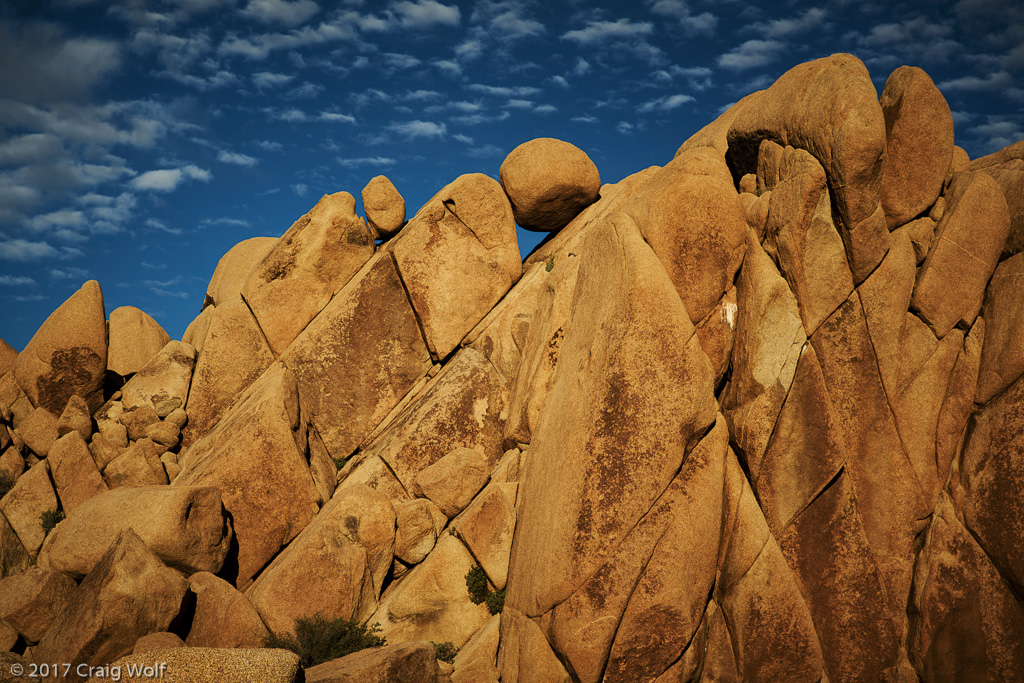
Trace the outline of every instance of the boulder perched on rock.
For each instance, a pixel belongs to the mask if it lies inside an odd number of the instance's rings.
[[[78,395],[84,398],[93,411],[103,403],[103,381],[107,366],[107,327],[102,292],[97,281],[88,281],[49,316],[15,360],[14,371],[18,383],[34,406],[44,408],[56,417],[63,411],[71,395]]]
[[[551,138],[539,138],[519,145],[506,158],[499,169],[500,182],[511,203],[516,223],[525,229],[546,232],[557,231],[568,223],[585,208],[596,201],[601,187],[600,175],[594,163],[585,152],[568,142]]]
[[[109,321],[109,332],[107,369],[122,376],[132,375],[142,369],[151,359],[158,352],[170,341],[170,336],[154,319],[143,311],[133,306],[122,306],[111,311]]]
[[[362,191],[361,197],[369,226],[375,240],[385,240],[393,237],[404,224],[406,215],[406,205],[404,199],[398,192],[393,183],[386,176],[380,175],[371,179]]]

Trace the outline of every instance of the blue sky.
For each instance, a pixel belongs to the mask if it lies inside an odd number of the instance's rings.
[[[964,0],[954,3],[839,2],[828,6],[724,0],[541,3],[524,0],[337,2],[314,0],[13,0],[0,8],[0,337],[20,350],[48,314],[87,279],[100,280],[108,310],[134,304],[152,315],[176,338],[199,312],[214,264],[231,245],[252,236],[281,234],[325,193],[347,190],[357,197],[369,178],[385,173],[405,197],[410,217],[436,190],[462,173],[482,172],[495,177],[506,154],[523,141],[542,136],[563,138],[587,151],[607,183],[671,158],[680,143],[743,95],[766,86],[796,63],[838,52],[851,52],[865,61],[880,93],[889,72],[903,64],[921,66],[934,78],[953,109],[958,143],[976,158],[1024,137],[1024,4],[999,0]],[[521,249],[527,254],[539,235],[520,232]]]

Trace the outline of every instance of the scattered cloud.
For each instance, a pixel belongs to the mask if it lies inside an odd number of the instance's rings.
[[[1014,79],[1008,71],[999,71],[983,77],[967,76],[940,82],[936,85],[941,91],[954,92],[979,92],[990,91],[995,92],[1008,87],[1012,85]]]
[[[653,24],[649,22],[635,22],[625,18],[615,21],[590,21],[585,28],[569,31],[563,34],[562,38],[583,45],[593,45],[603,43],[612,40],[633,39],[650,35],[653,31]]]
[[[11,261],[20,261],[25,262],[57,257],[60,252],[46,242],[21,239],[12,239],[0,242],[0,259]]]
[[[512,87],[494,86],[477,83],[473,83],[465,87],[470,90],[488,95],[503,97],[524,97],[539,94],[541,89],[530,86],[518,86]]]
[[[356,123],[356,118],[350,115],[333,112],[322,111],[318,116],[318,120],[325,122],[336,123],[348,123],[352,124]]]
[[[397,23],[401,28],[410,29],[419,29],[431,27],[436,25],[447,26],[459,26],[461,16],[459,7],[444,5],[434,0],[419,0],[415,2],[404,0],[393,4],[390,9],[397,18]]]
[[[277,151],[281,151],[283,148],[283,144],[279,142],[275,141],[267,140],[261,140],[256,142],[256,145],[262,149],[273,152]]]
[[[183,182],[187,180],[197,180],[208,183],[212,177],[211,173],[194,165],[188,165],[180,168],[156,170],[144,173],[133,179],[130,184],[137,190],[149,190],[163,192],[169,192],[174,190]]]
[[[337,158],[337,163],[344,167],[375,166],[389,166],[396,163],[395,159],[385,157],[378,156],[374,157],[342,158]]]
[[[315,15],[320,9],[316,2],[309,0],[297,0],[290,2],[283,0],[251,0],[241,14],[257,21],[268,24],[280,24],[291,27],[304,23]]]
[[[479,147],[472,147],[467,149],[465,153],[468,156],[476,158],[482,158],[499,157],[506,154],[505,150],[492,144],[486,144]]]
[[[7,274],[0,274],[0,286],[26,286],[35,285],[36,281],[30,277],[6,275]]]
[[[396,122],[392,123],[385,127],[387,130],[405,137],[409,139],[420,138],[437,138],[444,137],[447,131],[445,124],[428,121],[412,120],[414,121]]]
[[[68,279],[73,280],[85,280],[90,277],[90,273],[85,269],[74,267],[66,267],[68,268],[56,269],[50,269],[48,272],[50,278],[56,280]]]
[[[492,38],[505,41],[543,35],[546,31],[544,25],[528,14],[527,9],[524,4],[515,0],[480,0],[476,3],[470,22],[481,25]]]
[[[225,151],[221,151],[218,155],[218,161],[224,163],[248,167],[256,166],[259,162],[259,159],[251,156],[239,153]]]
[[[748,26],[747,30],[755,32],[768,39],[787,38],[820,27],[824,22],[828,14],[827,10],[817,7],[808,9],[796,17],[788,19],[778,19],[762,22],[757,22]]]
[[[173,228],[166,225],[166,223],[158,219],[150,218],[145,221],[146,227],[173,235],[181,235],[183,231],[178,228]]]
[[[676,94],[677,95],[664,96],[644,103],[638,107],[638,111],[642,113],[648,113],[658,111],[664,112],[676,109],[686,103],[696,101],[693,97],[688,95]]]
[[[688,3],[683,0],[657,0],[650,8],[652,13],[676,20],[686,35],[693,35],[702,34],[713,35],[717,26],[718,18],[709,12],[702,12],[695,15],[691,10]]]
[[[572,118],[571,121],[579,123],[585,123],[592,124],[600,122],[598,118],[593,116],[589,114],[578,116]]]
[[[308,185],[304,183],[297,183],[290,186],[295,193],[295,194],[301,197],[305,197],[308,192]]]
[[[237,227],[251,227],[251,224],[246,220],[229,217],[221,217],[216,219],[206,218],[200,220],[199,225],[202,228],[218,225],[223,225]]]
[[[406,69],[415,67],[421,65],[421,60],[408,54],[396,53],[384,53],[381,57],[384,63],[393,68],[398,69]]]
[[[755,39],[747,41],[732,50],[718,57],[717,62],[722,67],[736,71],[762,67],[777,59],[786,49],[786,45],[780,41]]]
[[[622,134],[630,134],[635,131],[635,126],[628,122],[624,121],[620,121],[616,126],[617,131]]]
[[[228,57],[242,57],[255,60],[264,60],[274,51],[311,47],[327,43],[346,41],[355,41],[359,37],[354,24],[342,16],[334,21],[314,27],[312,25],[292,30],[286,33],[266,33],[241,37],[236,33],[229,34],[217,49],[218,54]]]
[[[263,71],[253,74],[252,81],[258,88],[262,89],[278,87],[286,84],[293,80],[294,76]]]
[[[569,89],[570,85],[567,79],[559,75],[554,75],[549,80],[560,87]]]
[[[591,66],[588,61],[581,57],[577,57],[577,60],[571,72],[574,76],[582,76],[591,71]]]

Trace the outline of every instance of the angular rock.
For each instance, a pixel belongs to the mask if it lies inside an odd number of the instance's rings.
[[[710,148],[700,148],[680,154],[651,178],[624,207],[624,212],[632,218],[666,270],[694,324],[705,317],[729,288],[742,259],[746,227],[744,212],[723,155]]]
[[[101,472],[114,460],[124,452],[125,448],[119,448],[111,444],[102,433],[96,433],[93,437],[89,446],[90,452],[97,467]]]
[[[17,430],[26,445],[37,455],[42,458],[46,457],[50,449],[59,436],[57,425],[57,417],[45,408],[39,407],[34,410],[18,425]]]
[[[107,464],[103,471],[108,487],[112,489],[120,487],[136,487],[154,485],[168,484],[169,480],[160,460],[160,456],[163,452],[163,448],[147,438],[143,438],[134,443],[127,449]]]
[[[892,230],[908,222],[928,209],[938,198],[952,160],[954,137],[953,119],[948,104],[929,76],[919,67],[901,66],[889,75],[880,99],[880,104],[885,119],[886,141],[886,154],[881,183],[881,199],[888,227]]]
[[[8,521],[5,514],[0,514],[0,578],[14,575],[29,569],[32,559],[14,529]]]
[[[516,609],[506,606],[501,615],[501,638],[502,646],[499,652],[499,662],[501,673],[500,681],[511,683],[534,681],[549,681],[553,683],[569,683],[572,679],[550,646],[539,626]]]
[[[146,438],[146,432],[151,426],[160,422],[160,419],[153,406],[144,404],[142,407],[129,411],[122,415],[121,420],[128,430],[128,436],[131,441],[135,441]]]
[[[43,542],[45,535],[41,523],[41,517],[44,512],[58,510],[58,501],[52,486],[46,460],[34,465],[17,480],[11,490],[0,499],[0,509],[16,533],[22,544],[30,556],[35,557]]]
[[[296,619],[320,613],[328,619],[355,619],[362,623],[375,610],[384,578],[392,562],[396,521],[394,508],[383,495],[365,487],[352,487],[339,492],[301,533],[260,575],[245,594],[273,633],[294,633]]]
[[[139,372],[170,340],[170,336],[154,319],[143,311],[133,306],[122,306],[110,312],[108,331],[109,337],[108,346],[107,369],[124,377]]]
[[[738,310],[736,302],[737,292],[733,286],[722,298],[716,306],[708,315],[694,327],[702,348],[711,362],[715,372],[715,387],[719,386],[729,367],[735,342],[736,315]]]
[[[917,265],[921,264],[927,256],[934,238],[936,223],[941,219],[942,213],[939,218],[923,217],[912,221],[897,229],[893,234],[894,238],[901,233],[905,234],[910,240],[914,249]]]
[[[162,563],[133,531],[127,529],[121,532],[72,595],[67,607],[58,615],[34,652],[39,661],[84,663],[92,665],[106,664],[131,649],[137,640],[148,633],[166,630],[180,610],[188,582],[179,574]]]
[[[144,432],[144,438],[150,439],[159,445],[166,449],[174,448],[180,442],[180,430],[175,424],[165,421],[161,421],[152,424],[147,427]]]
[[[158,678],[164,683],[248,683],[252,681],[263,683],[293,683],[300,675],[301,667],[298,655],[290,651],[281,649],[226,649],[187,647],[155,652],[128,655],[111,663],[110,670],[121,671],[120,677],[95,676],[87,683],[121,683],[129,667],[151,678]]]
[[[459,537],[477,560],[496,590],[503,590],[506,586],[515,522],[515,501],[518,484],[514,483],[488,485],[453,523]]]
[[[218,424],[179,458],[180,472],[171,487],[214,486],[220,491],[224,506],[231,516],[238,547],[237,561],[232,553],[230,567],[221,573],[243,591],[256,574],[309,523],[317,512],[318,495],[306,462],[306,427],[299,410],[298,387],[292,374],[278,362],[247,389]]]
[[[538,138],[517,146],[501,164],[499,175],[502,188],[509,197],[516,223],[528,230],[544,232],[557,231],[567,224],[585,208],[598,199],[601,183],[598,169],[586,153],[571,143],[551,138]]]
[[[77,586],[74,580],[67,574],[33,566],[26,571],[0,580],[0,619],[13,628],[28,641],[34,643],[39,642],[57,616],[64,610]]]
[[[998,265],[987,288],[981,316],[985,321],[985,344],[982,349],[981,361],[975,403],[984,403],[1013,383],[1024,373],[1024,255],[1018,254]]]
[[[17,448],[12,447],[6,448],[0,458],[0,477],[5,476],[1,473],[5,473],[12,484],[23,472],[26,466],[24,458],[20,454]]]
[[[209,572],[197,572],[189,577],[189,590],[195,597],[195,611],[185,643],[190,647],[227,648],[261,648],[269,632],[258,613],[247,598],[229,583]]]
[[[445,358],[502,297],[521,276],[522,266],[511,207],[498,182],[482,174],[468,174],[459,177],[432,197],[403,229],[400,237],[388,243],[431,352],[436,359]]]
[[[400,502],[409,501],[411,497],[383,460],[376,456],[353,457],[345,467],[338,472],[338,481],[337,492],[352,486],[363,485],[384,495],[396,504]],[[438,514],[447,521],[443,514],[438,510]]]
[[[713,422],[717,407],[713,392],[713,370],[694,333],[690,319],[671,280],[633,222],[622,213],[592,227],[579,254],[580,269],[560,355],[520,481],[517,526],[509,572],[508,594],[515,608],[531,617],[540,616],[567,598],[600,567],[675,477],[688,451]]]
[[[270,237],[253,237],[237,243],[220,258],[207,288],[203,308],[204,314],[207,308],[233,302],[238,299],[252,272],[279,242],[278,238]],[[198,329],[193,332],[200,342],[194,346],[198,349],[205,334],[200,334]],[[183,341],[193,343],[183,336]]]
[[[396,558],[409,565],[416,564],[423,560],[434,547],[438,538],[448,521],[446,516],[431,500],[421,499],[413,500],[394,504],[397,528],[395,540],[394,554]]]
[[[974,398],[976,390],[985,333],[984,319],[979,317],[975,322],[966,338],[950,375],[936,430],[936,458],[939,480],[945,482],[948,476],[950,468],[959,446],[970,416],[975,410]]]
[[[366,623],[381,623],[381,633],[391,645],[414,641],[427,640],[440,643],[450,641],[457,647],[461,647],[489,618],[488,608],[483,604],[472,604],[466,585],[465,576],[475,564],[470,554],[459,540],[443,533],[434,550],[390,591],[383,598],[377,610]]]
[[[395,265],[389,254],[384,253],[377,257],[341,291],[290,347],[281,360],[295,376],[301,389],[303,408],[333,458],[348,457],[430,367],[430,357]],[[337,420],[338,414],[344,414],[345,420]]]
[[[91,498],[107,490],[107,486],[95,463],[87,445],[78,432],[70,432],[55,443],[48,457],[50,472],[62,508],[69,516],[77,508]]]
[[[449,519],[454,517],[464,509],[488,481],[490,468],[486,459],[480,452],[469,448],[457,448],[417,473],[414,479],[412,491],[414,495],[427,498],[436,504]]]
[[[19,353],[5,341],[0,338],[0,375],[6,374],[8,371],[12,370],[16,359]]]
[[[305,669],[306,683],[389,683],[393,681],[413,681],[425,683],[435,683],[441,680],[433,643],[420,641],[367,649]]]
[[[258,378],[274,360],[274,355],[244,300],[238,300],[216,308],[202,353],[197,361],[186,405],[189,422],[183,433],[183,445],[188,446],[208,432],[237,397]]]
[[[107,332],[102,293],[97,281],[88,281],[47,318],[14,362],[14,372],[18,383],[36,407],[42,407],[57,417],[63,411],[71,395],[83,396],[92,411],[98,409],[103,401],[103,380],[107,365]]]
[[[97,495],[78,507],[49,535],[39,556],[39,565],[81,577],[90,572],[116,538],[126,529],[131,529],[163,563],[187,574],[199,571],[218,571],[223,564],[232,540],[231,523],[226,516],[219,491],[213,487],[141,486],[121,488]]]
[[[455,671],[452,675],[452,683],[498,683],[500,672],[496,669],[497,654],[500,636],[500,615],[494,615],[459,651],[455,658],[453,663]]]
[[[374,243],[364,221],[355,215],[355,199],[347,191],[323,196],[316,206],[292,225],[267,255],[253,270],[242,290],[242,296],[248,304],[274,355],[280,355],[311,321],[360,269],[374,253]]]
[[[88,406],[80,396],[72,396],[57,422],[57,431],[59,436],[63,436],[75,430],[86,442],[92,435],[92,420]]]
[[[1007,258],[1024,250],[1024,159],[1015,159],[1001,165],[985,167],[983,170],[994,178],[1001,188],[1004,194],[1010,215],[1011,227],[1000,258]]]
[[[364,450],[367,456],[376,455],[387,464],[407,491],[412,492],[416,475],[456,448],[463,447],[479,451],[486,461],[485,474],[497,463],[503,453],[502,436],[508,403],[508,391],[496,370],[475,348],[462,348],[424,390],[421,395]]]
[[[394,236],[405,223],[406,211],[405,201],[392,182],[386,176],[381,175],[373,177],[362,190],[361,197],[367,220],[375,240],[387,240]]]
[[[1004,197],[997,183],[987,173],[976,171],[955,174],[952,185],[947,195],[949,207],[937,227],[932,247],[919,272],[912,300],[913,306],[938,337],[943,337],[958,321],[971,325],[981,308],[986,285],[996,265],[1009,231],[1009,216]]]
[[[182,336],[182,342],[194,347],[197,352],[201,352],[208,334],[210,325],[214,316],[216,309],[212,304],[203,309],[201,313],[188,325]],[[234,302],[234,297],[230,299]]]
[[[187,400],[193,372],[196,362],[196,349],[188,344],[171,340],[152,359],[121,388],[121,402],[124,408],[130,411],[149,405],[156,408],[157,404],[166,401],[179,401],[182,406]]]
[[[169,423],[173,424],[179,428],[179,430],[184,428],[188,421],[187,414],[183,408],[180,407],[173,410],[166,416],[165,420]]]

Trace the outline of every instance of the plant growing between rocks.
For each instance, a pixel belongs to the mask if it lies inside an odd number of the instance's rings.
[[[481,567],[475,565],[467,574],[465,578],[467,587],[471,600],[475,604],[486,603],[489,611],[492,615],[502,612],[504,604],[505,591],[492,591],[488,589],[486,574]]]
[[[44,533],[48,535],[56,526],[60,522],[64,520],[65,516],[63,512],[59,510],[49,510],[43,512],[41,516],[41,522]]]
[[[339,658],[372,647],[380,647],[386,644],[385,638],[379,635],[380,625],[365,626],[354,619],[337,618],[329,619],[318,613],[311,617],[296,619],[295,626],[296,635],[271,633],[264,641],[264,647],[286,649],[298,654],[303,667],[309,667]]]
[[[443,643],[431,642],[435,650],[436,658],[447,663],[451,664],[457,654],[458,650],[450,640]]]

